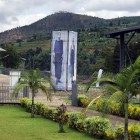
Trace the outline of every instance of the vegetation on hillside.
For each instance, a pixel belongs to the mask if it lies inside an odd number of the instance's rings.
[[[105,71],[117,73],[118,72],[119,62],[119,43],[114,39],[110,39],[105,37],[105,33],[122,28],[134,25],[138,25],[140,22],[140,17],[125,17],[113,19],[106,20],[95,17],[92,17],[84,15],[80,15],[71,13],[62,12],[60,13],[56,13],[52,15],[46,17],[30,25],[4,32],[0,34],[1,44],[1,48],[2,46],[5,50],[7,46],[14,49],[20,56],[18,60],[16,57],[17,62],[23,63],[20,58],[21,57],[26,59],[25,64],[26,69],[34,68],[38,68],[41,70],[50,70],[51,36],[51,31],[56,30],[73,30],[78,32],[78,60],[77,58],[78,64],[77,69],[78,75],[82,75],[91,76],[93,72],[98,71],[101,67]],[[132,62],[134,62],[140,52],[139,48],[140,44],[140,36],[137,34],[128,45],[128,52],[126,58],[126,65],[128,65]],[[5,65],[8,59],[8,57],[2,60],[2,64],[6,67],[13,67],[10,65]],[[128,34],[125,39],[128,40],[131,34]],[[17,64],[14,68],[18,68],[20,65]],[[4,55],[0,53],[1,57]],[[8,41],[9,38],[12,41]],[[4,43],[6,42],[12,42],[10,43]],[[11,62],[14,59],[10,59]],[[10,33],[10,38],[9,36]],[[131,62],[130,60],[131,57]]]

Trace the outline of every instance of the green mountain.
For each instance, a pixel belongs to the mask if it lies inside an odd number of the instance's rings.
[[[25,39],[29,37],[36,36],[50,36],[50,33],[54,30],[73,30],[77,31],[79,29],[83,29],[91,27],[91,26],[103,24],[105,21],[106,20],[97,17],[93,17],[89,16],[76,14],[64,12],[60,12],[48,16],[34,23],[27,26],[20,27],[16,28],[0,33],[0,43],[13,42],[17,40],[18,39]]]

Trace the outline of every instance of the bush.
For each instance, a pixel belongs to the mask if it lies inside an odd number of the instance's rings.
[[[115,134],[114,129],[110,129],[112,128],[108,129],[105,131],[105,138],[108,140],[114,140],[115,138]]]
[[[140,120],[140,107],[135,107],[131,105],[130,104],[128,108],[129,118],[134,119]]]
[[[122,104],[110,99],[103,99],[105,98],[98,100],[96,103],[96,109],[99,111],[115,115],[124,116],[124,109],[123,104]],[[128,117],[132,119],[135,119],[140,120],[140,107],[135,107],[131,105],[129,105],[128,110]]]
[[[46,118],[56,121],[58,121],[59,117],[58,119],[58,110],[56,108],[47,106],[40,102],[34,102],[34,113],[38,115],[41,115]],[[32,103],[30,99],[26,98],[21,98],[23,99],[20,99],[21,106],[26,108],[27,113],[28,112],[31,112],[31,105]],[[67,111],[64,115],[63,121],[66,122],[68,121],[68,115]]]
[[[105,98],[98,100],[96,103],[96,107],[98,111],[100,111],[108,113],[115,115],[123,116],[124,112],[124,110],[122,106],[122,104],[116,102],[116,101],[109,99],[103,99]]]
[[[81,114],[82,113],[72,112],[70,114],[69,112],[68,119],[69,117],[68,121],[69,127],[72,128],[76,129],[81,132],[84,132],[92,136],[103,138],[107,137],[106,136],[106,131],[111,128],[111,124],[110,124],[108,119],[106,119],[99,117],[93,117],[84,119]]]
[[[88,97],[86,95],[82,94],[78,94],[78,106],[82,107],[86,107],[89,103]]]
[[[115,133],[115,138],[118,140],[123,140],[124,138],[124,128],[122,126],[118,126],[120,127],[116,128]]]
[[[34,113],[38,115],[41,115],[41,110],[44,105],[43,103],[39,102],[35,102],[34,107]]]
[[[20,101],[21,106],[24,107],[25,107],[25,104],[28,99],[29,101],[29,98],[21,98]]]
[[[25,106],[26,104],[26,110],[27,112],[31,112],[32,108],[32,101],[31,100],[27,100]]]
[[[107,119],[96,116],[97,117],[86,118],[84,122],[84,124],[85,132],[92,136],[98,137],[101,138],[105,138],[106,136],[106,132],[109,128],[110,130],[111,124],[110,125],[109,120]]]
[[[81,114],[81,113],[76,112],[72,112],[68,114],[68,124],[70,128],[72,128],[76,129],[80,131],[84,131],[83,124],[83,118]]]
[[[27,113],[28,112],[31,112],[31,108],[32,102],[30,99],[26,98],[21,98],[23,99],[20,99],[21,106],[26,108]]]
[[[136,124],[138,125],[131,125],[128,127],[129,137],[130,139],[134,140],[139,138],[140,140],[140,125]]]
[[[130,140],[139,140],[140,138],[140,126],[138,124],[132,125],[132,124],[128,126],[128,136]],[[121,140],[125,139],[124,138],[124,127],[120,126],[117,128],[116,127],[115,134],[115,138]]]
[[[108,119],[103,118],[99,117],[92,117],[84,119],[80,112],[72,112],[70,113],[66,112],[62,118],[63,119],[62,121],[66,123],[68,122],[69,127],[72,128],[73,128],[81,132],[84,132],[92,136],[101,138],[105,138],[109,140],[115,140],[113,139],[119,140],[123,140],[124,136],[124,128],[121,126],[115,129],[115,130],[111,128],[111,124],[110,124]],[[43,104],[44,103],[35,102],[35,114],[39,114],[46,118],[56,121],[60,121],[59,113],[57,108],[51,107],[48,106]],[[129,135],[129,139],[132,140],[138,140],[140,137],[140,126],[138,125],[129,125],[128,129]],[[32,111],[31,110],[31,100],[27,98],[22,98],[20,101],[22,107],[25,107],[28,112]],[[135,108],[131,106],[129,106],[129,112],[131,112],[130,116],[132,117],[134,113],[137,117],[137,113],[139,116],[139,108]],[[102,109],[101,106],[105,101],[103,98],[96,103],[98,109]],[[112,110],[112,107],[110,107],[110,110]],[[111,104],[113,103],[115,102],[111,102]],[[117,106],[116,104],[115,107]],[[116,109],[115,110],[117,113]]]
[[[52,120],[57,121],[57,113],[58,113],[56,108],[47,106],[45,106],[40,109],[42,109],[41,113],[44,117]]]

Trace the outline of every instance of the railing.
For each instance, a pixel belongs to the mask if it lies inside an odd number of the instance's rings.
[[[77,91],[78,89],[78,94],[84,94],[88,96],[88,98],[92,98],[97,95],[100,95],[102,92],[100,88],[92,88],[94,87],[90,88],[87,92],[87,88],[86,87],[78,86]]]
[[[136,103],[139,107],[140,105],[140,94],[136,96],[131,98],[130,101],[130,103],[135,104],[136,106]]]
[[[84,94],[88,96],[89,99],[90,97],[90,99],[94,97],[95,96],[100,95],[102,92],[103,91],[99,88],[93,88],[93,87],[88,90],[88,92],[86,91],[86,87],[84,87],[78,86],[77,91],[78,89],[78,94]],[[130,103],[139,105],[140,107],[140,94],[130,99]]]
[[[1,105],[3,103],[19,103],[20,98],[23,98],[23,91],[19,91],[17,98],[13,96],[13,87],[7,86],[0,86],[0,101]]]

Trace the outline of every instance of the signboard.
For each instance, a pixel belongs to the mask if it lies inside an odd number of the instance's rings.
[[[71,90],[72,86],[72,80],[76,80],[76,76],[77,54],[77,33],[75,32],[69,31],[71,32],[65,31],[53,31],[52,35],[52,39],[51,56],[51,79],[54,86],[57,90]]]
[[[77,67],[77,32],[70,31],[69,34],[69,39],[68,54],[68,68],[67,71],[68,69],[67,77],[68,75],[67,80],[67,90],[71,90],[72,88],[72,81],[76,81]]]

